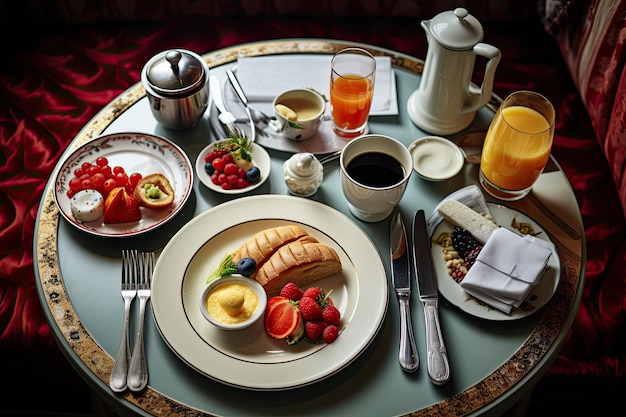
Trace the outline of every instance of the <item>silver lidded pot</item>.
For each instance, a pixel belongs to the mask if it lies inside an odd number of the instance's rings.
[[[203,116],[208,106],[209,90],[209,68],[205,61],[198,55],[193,52],[182,49],[173,49],[158,53],[147,62],[142,70],[141,79],[149,100],[151,111],[156,120],[162,125],[167,128],[179,130],[187,129],[195,126]]]

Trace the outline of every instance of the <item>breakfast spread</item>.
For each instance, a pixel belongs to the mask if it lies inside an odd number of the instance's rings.
[[[74,170],[74,175],[69,182],[69,188],[66,194],[70,199],[70,209],[73,216],[78,222],[84,223],[96,221],[103,216],[104,223],[120,223],[140,221],[142,216],[140,206],[152,209],[160,209],[170,206],[174,201],[174,190],[168,180],[163,174],[157,173],[143,176],[139,173],[135,172],[128,175],[124,168],[120,166],[110,167],[107,157],[98,157],[94,163],[86,162]]]
[[[208,312],[219,322],[227,324],[234,324],[243,322],[249,319],[255,311],[259,303],[258,297],[252,289],[245,285],[237,283],[228,283],[217,287],[209,294],[206,301]]]

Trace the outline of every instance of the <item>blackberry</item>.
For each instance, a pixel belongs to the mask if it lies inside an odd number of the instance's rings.
[[[467,258],[468,254],[481,245],[468,231],[457,226],[456,225],[451,235],[452,245],[454,249],[459,255],[463,259]]]

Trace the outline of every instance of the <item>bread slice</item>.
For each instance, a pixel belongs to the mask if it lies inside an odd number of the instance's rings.
[[[282,246],[275,252],[257,269],[255,278],[263,287],[269,296],[277,295],[287,282],[292,282],[301,287],[305,287],[320,279],[330,276],[342,270],[341,262],[335,250],[329,246],[316,241],[313,237],[308,235]]]
[[[269,257],[281,247],[304,236],[308,236],[315,240],[312,236],[308,235],[306,231],[301,227],[297,225],[288,225],[265,229],[257,233],[240,246],[236,251],[232,253],[232,259],[235,265],[243,258],[252,258],[256,261],[257,267],[257,271],[250,276],[254,278],[260,267],[266,262]]]
[[[494,223],[462,203],[453,199],[447,199],[438,206],[438,210],[443,217],[449,222],[466,230],[476,239],[483,244],[488,240],[494,230],[500,227]]]

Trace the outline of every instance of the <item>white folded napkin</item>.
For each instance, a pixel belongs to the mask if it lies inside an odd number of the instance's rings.
[[[276,96],[282,92],[291,89],[311,87],[328,97],[330,88],[331,56],[327,55],[278,55],[258,57],[242,57],[238,59],[237,77],[249,101],[264,111],[271,111],[271,103]],[[398,115],[398,110],[395,78],[392,70],[390,57],[375,57],[377,62],[374,93],[370,115]]]
[[[551,255],[554,245],[549,242],[527,235],[521,236],[507,229],[501,227],[494,231],[480,252],[475,262],[461,282],[461,286],[467,293],[501,311],[510,314],[511,310],[520,306],[541,278]]]

